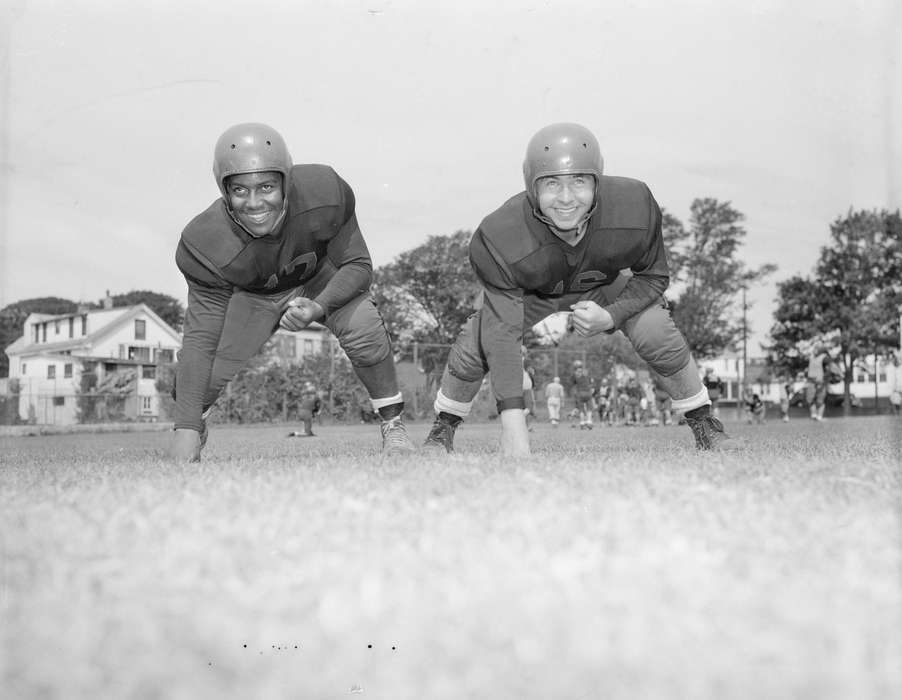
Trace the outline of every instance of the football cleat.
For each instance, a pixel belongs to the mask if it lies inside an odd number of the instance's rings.
[[[408,434],[406,427],[402,421],[400,415],[382,422],[380,427],[383,440],[382,445],[382,456],[388,456],[409,453],[416,450]]]
[[[459,423],[452,423],[437,416],[424,443],[424,447],[433,449],[436,448],[443,448],[446,452],[450,454],[454,452],[453,441],[456,428]]]
[[[691,429],[695,438],[696,446],[698,450],[715,451],[740,449],[744,446],[742,442],[727,435],[721,420],[709,414],[695,417],[685,416],[686,422]]]

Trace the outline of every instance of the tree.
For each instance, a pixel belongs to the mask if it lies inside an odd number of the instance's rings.
[[[4,350],[23,334],[23,326],[27,317],[32,313],[57,314],[63,314],[75,312],[79,306],[74,302],[60,297],[42,297],[23,300],[10,304],[0,310],[0,377],[9,377],[9,360]]]
[[[699,358],[712,357],[737,344],[743,333],[738,300],[741,291],[776,270],[776,265],[766,264],[751,270],[737,256],[747,234],[741,223],[745,217],[728,202],[720,202],[712,197],[693,200],[690,210],[690,227],[687,231],[676,217],[664,211],[662,227],[670,265],[673,286],[669,295],[674,321],[684,335],[694,355]]]
[[[820,285],[815,281],[807,277],[794,276],[777,284],[778,306],[774,313],[774,324],[770,330],[771,343],[768,347],[768,365],[778,376],[795,377],[806,370],[813,343],[828,330],[823,327],[820,320],[825,318],[829,302]]]
[[[801,359],[810,354],[813,345],[820,342],[828,343],[841,361],[844,378],[844,408],[847,413],[851,406],[850,386],[856,362],[868,355],[886,355],[897,346],[899,335],[899,311],[902,293],[902,221],[899,211],[850,211],[843,217],[839,217],[830,226],[830,244],[821,248],[813,279],[793,278],[779,286],[779,303],[775,324],[771,330],[772,344],[769,348],[771,364],[791,370],[802,365]]]
[[[473,309],[473,301],[481,288],[469,263],[468,248],[471,232],[459,231],[447,236],[431,235],[424,244],[399,255],[395,261],[377,269],[374,276],[373,291],[394,343],[406,348],[413,342],[451,344]]]

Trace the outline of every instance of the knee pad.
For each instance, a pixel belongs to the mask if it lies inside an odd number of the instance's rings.
[[[391,354],[391,348],[387,332],[380,322],[378,325],[360,326],[344,329],[337,336],[340,345],[348,357],[352,366],[365,367],[377,364]]]
[[[484,377],[488,370],[483,361],[480,355],[475,352],[467,350],[460,345],[456,343],[450,349],[447,362],[447,371],[453,376],[461,380],[468,382],[480,380]]]
[[[691,353],[685,339],[674,323],[666,306],[657,304],[646,309],[628,322],[623,329],[637,353],[657,373],[664,377],[671,376],[687,366],[691,358]]]

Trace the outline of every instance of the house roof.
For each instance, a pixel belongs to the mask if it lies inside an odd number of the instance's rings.
[[[111,310],[104,309],[78,314],[71,313],[58,315],[30,314],[24,325],[37,321],[44,322],[66,319],[86,315],[95,322],[100,322],[99,327],[86,336],[50,343],[34,343],[27,340],[28,336],[27,331],[4,350],[9,357],[16,355],[33,355],[58,354],[78,349],[89,348],[116,331],[141,314],[146,314],[168,334],[176,345],[181,345],[181,336],[147,305],[142,303],[129,307],[122,307]]]

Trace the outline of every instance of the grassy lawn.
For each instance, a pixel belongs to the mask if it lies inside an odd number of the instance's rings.
[[[744,698],[881,699],[902,696],[902,479],[899,466],[901,422],[885,417],[727,426],[750,441],[747,453],[729,456],[696,453],[687,427],[568,429],[536,425],[533,457],[518,463],[502,463],[495,453],[498,425],[465,425],[458,435],[458,457],[424,454],[380,464],[378,426],[319,427],[316,439],[286,439],[287,427],[213,427],[204,463],[178,467],[162,459],[167,433],[105,434],[0,439],[0,697],[11,698],[294,698],[634,700],[648,698]],[[415,440],[423,441],[428,425],[411,426]]]

